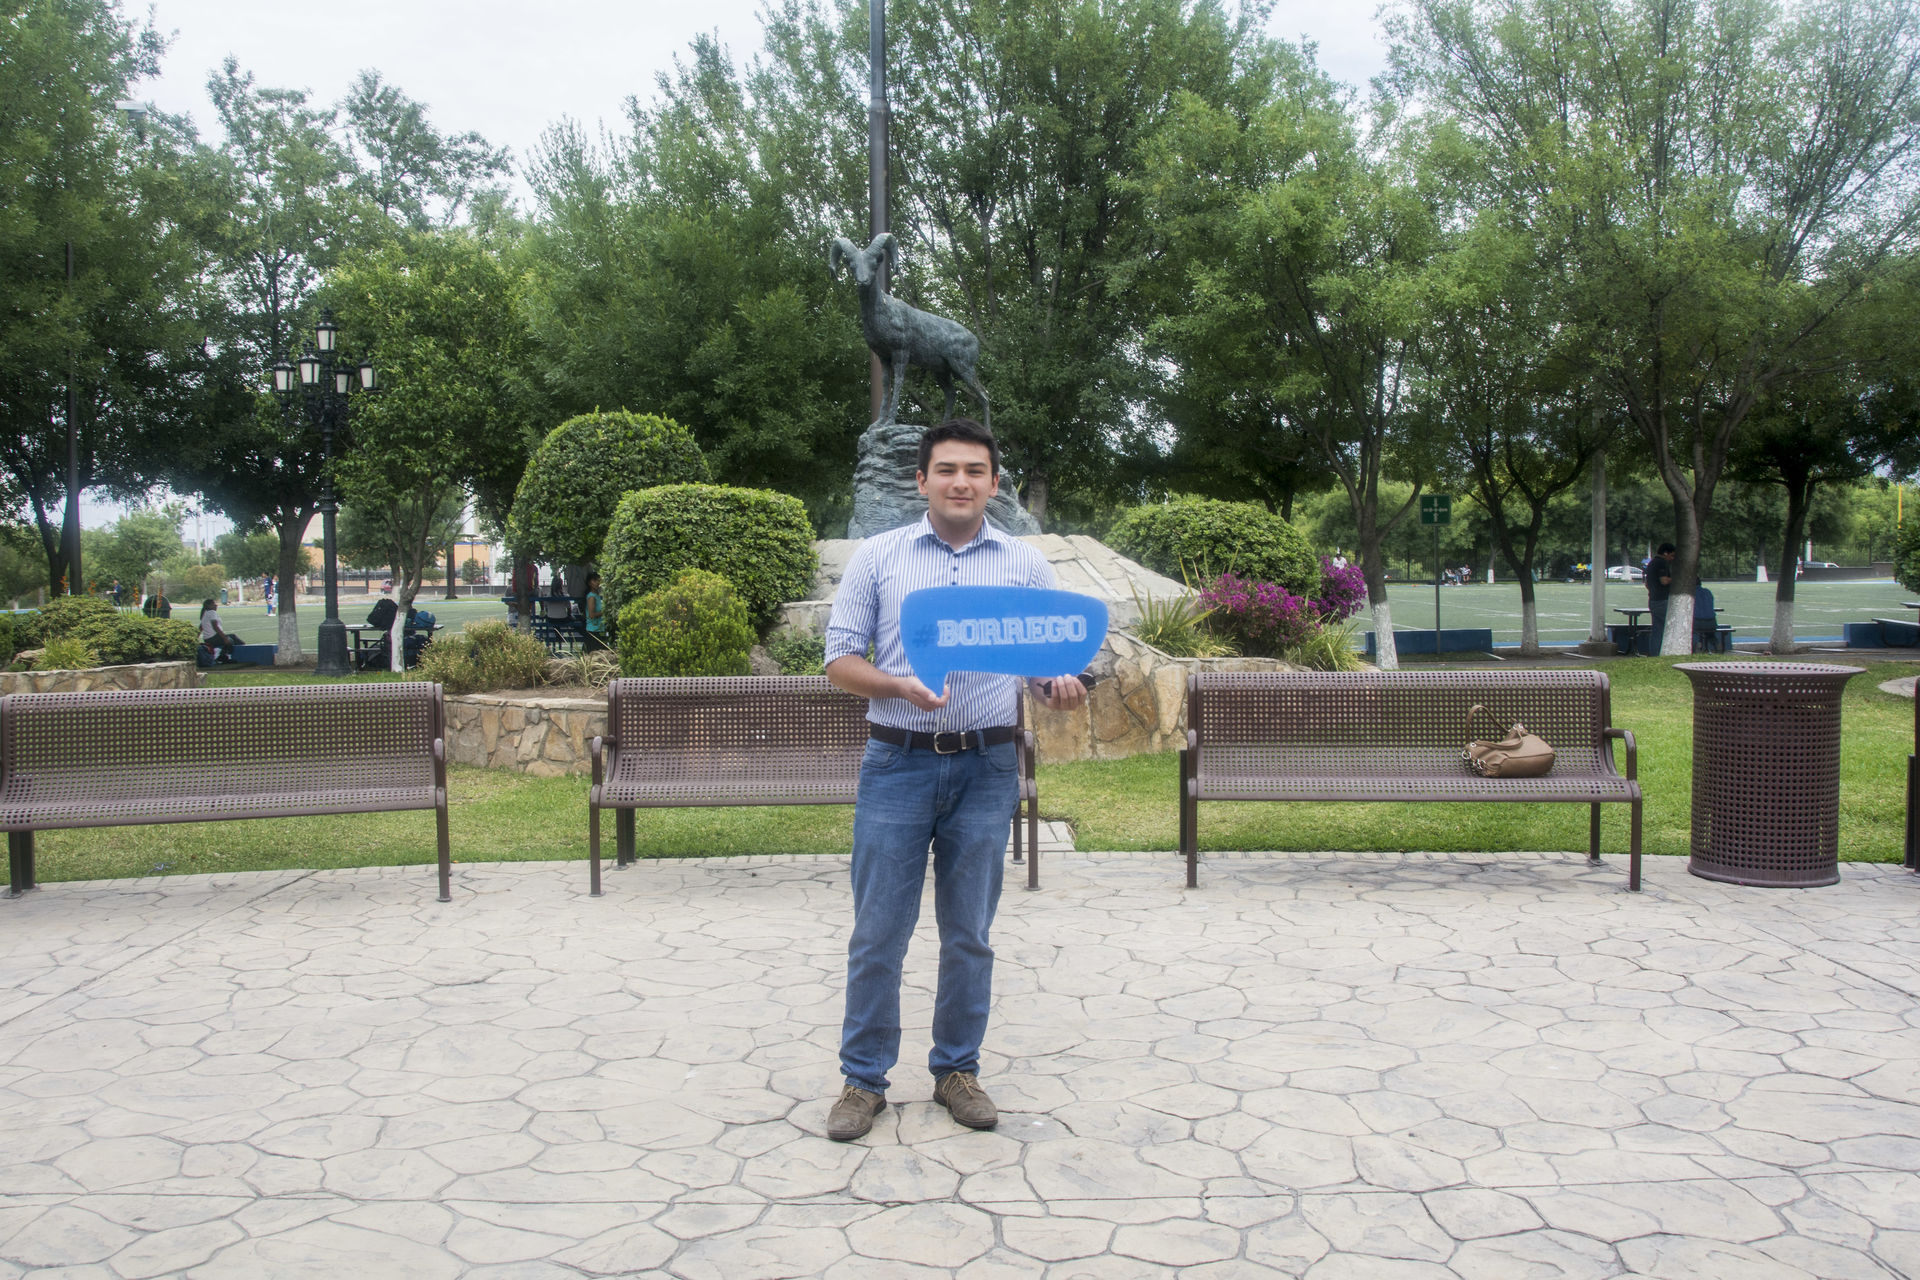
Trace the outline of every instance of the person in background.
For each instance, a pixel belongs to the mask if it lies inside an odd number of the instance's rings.
[[[602,598],[600,592],[600,575],[596,572],[590,572],[585,583],[586,591],[583,601],[584,647],[587,651],[603,651],[611,648],[607,641]]]
[[[122,606],[122,586],[120,580],[116,577],[113,581],[110,590],[110,594],[112,601],[116,608]]]
[[[238,643],[238,638],[224,631],[215,599],[210,597],[204,600],[200,613],[200,641],[203,647],[217,654],[216,663],[234,663],[233,652]]]
[[[1694,597],[1695,648],[1711,652],[1724,652],[1720,642],[1715,599],[1711,590],[1703,584],[1696,587]]]
[[[164,593],[164,584],[160,584],[147,597],[142,606],[142,611],[147,617],[170,618],[171,606]]]
[[[1648,594],[1653,650],[1657,655],[1661,648],[1669,606],[1675,546],[1670,543],[1662,543],[1656,552],[1643,566],[1645,583]]]
[[[273,574],[269,573],[263,576],[263,595],[267,616],[271,617],[275,615],[277,602],[276,597],[276,584]]]

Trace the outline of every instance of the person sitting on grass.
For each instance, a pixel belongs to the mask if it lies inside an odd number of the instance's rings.
[[[233,652],[239,641],[237,637],[224,631],[215,600],[208,597],[203,603],[200,614],[200,642],[211,653],[217,653],[216,663],[234,663]]]

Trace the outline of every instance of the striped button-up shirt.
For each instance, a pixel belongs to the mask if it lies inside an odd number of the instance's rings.
[[[850,560],[834,600],[825,638],[825,663],[847,655],[864,656],[871,643],[876,667],[890,675],[910,675],[899,623],[902,599],[916,589],[950,585],[1052,588],[1055,581],[1051,567],[1039,551],[985,522],[974,539],[956,550],[936,534],[925,514],[917,523],[868,537]],[[915,732],[961,731],[1016,723],[1020,677],[974,672],[954,672],[948,680],[949,703],[938,711],[928,712],[903,699],[870,699],[869,721]]]

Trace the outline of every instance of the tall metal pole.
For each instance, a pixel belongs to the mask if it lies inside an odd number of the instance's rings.
[[[330,358],[324,367],[321,389],[321,421],[323,452],[323,468],[320,508],[323,526],[324,617],[318,629],[316,675],[338,677],[350,674],[345,625],[339,617],[336,548],[336,519],[338,507],[334,491],[331,468],[335,408],[344,409],[344,397],[338,406],[333,403],[332,362]]]
[[[885,0],[869,0],[870,22],[870,94],[869,117],[870,167],[870,235],[877,236],[888,231],[887,136],[888,111],[885,68]],[[884,399],[884,373],[880,356],[870,352],[870,409],[873,421],[880,420]],[[884,259],[877,267],[877,287],[883,292],[889,287]]]
[[[1606,453],[1603,448],[1595,451],[1591,464],[1593,478],[1591,524],[1590,570],[1590,630],[1588,640],[1579,647],[1582,653],[1592,656],[1603,656],[1614,651],[1613,645],[1608,641],[1606,628],[1607,492]],[[1600,414],[1596,408],[1594,414],[1596,429]]]
[[[79,425],[77,421],[77,398],[75,388],[75,357],[70,343],[68,376],[66,390],[66,503],[63,515],[62,542],[67,568],[66,578],[68,594],[80,595],[84,588],[81,576],[81,546],[79,508]],[[75,259],[73,241],[65,243],[67,294],[70,303],[75,275]]]

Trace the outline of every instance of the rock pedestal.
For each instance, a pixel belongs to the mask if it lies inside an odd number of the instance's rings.
[[[860,436],[854,478],[853,512],[846,535],[851,539],[860,539],[917,521],[926,510],[926,499],[919,494],[916,481],[919,442],[925,430],[923,425],[876,421]],[[1015,500],[1013,484],[1005,467],[1000,468],[1000,490],[987,506],[987,517],[996,527],[1016,535],[1039,534],[1039,523]]]

